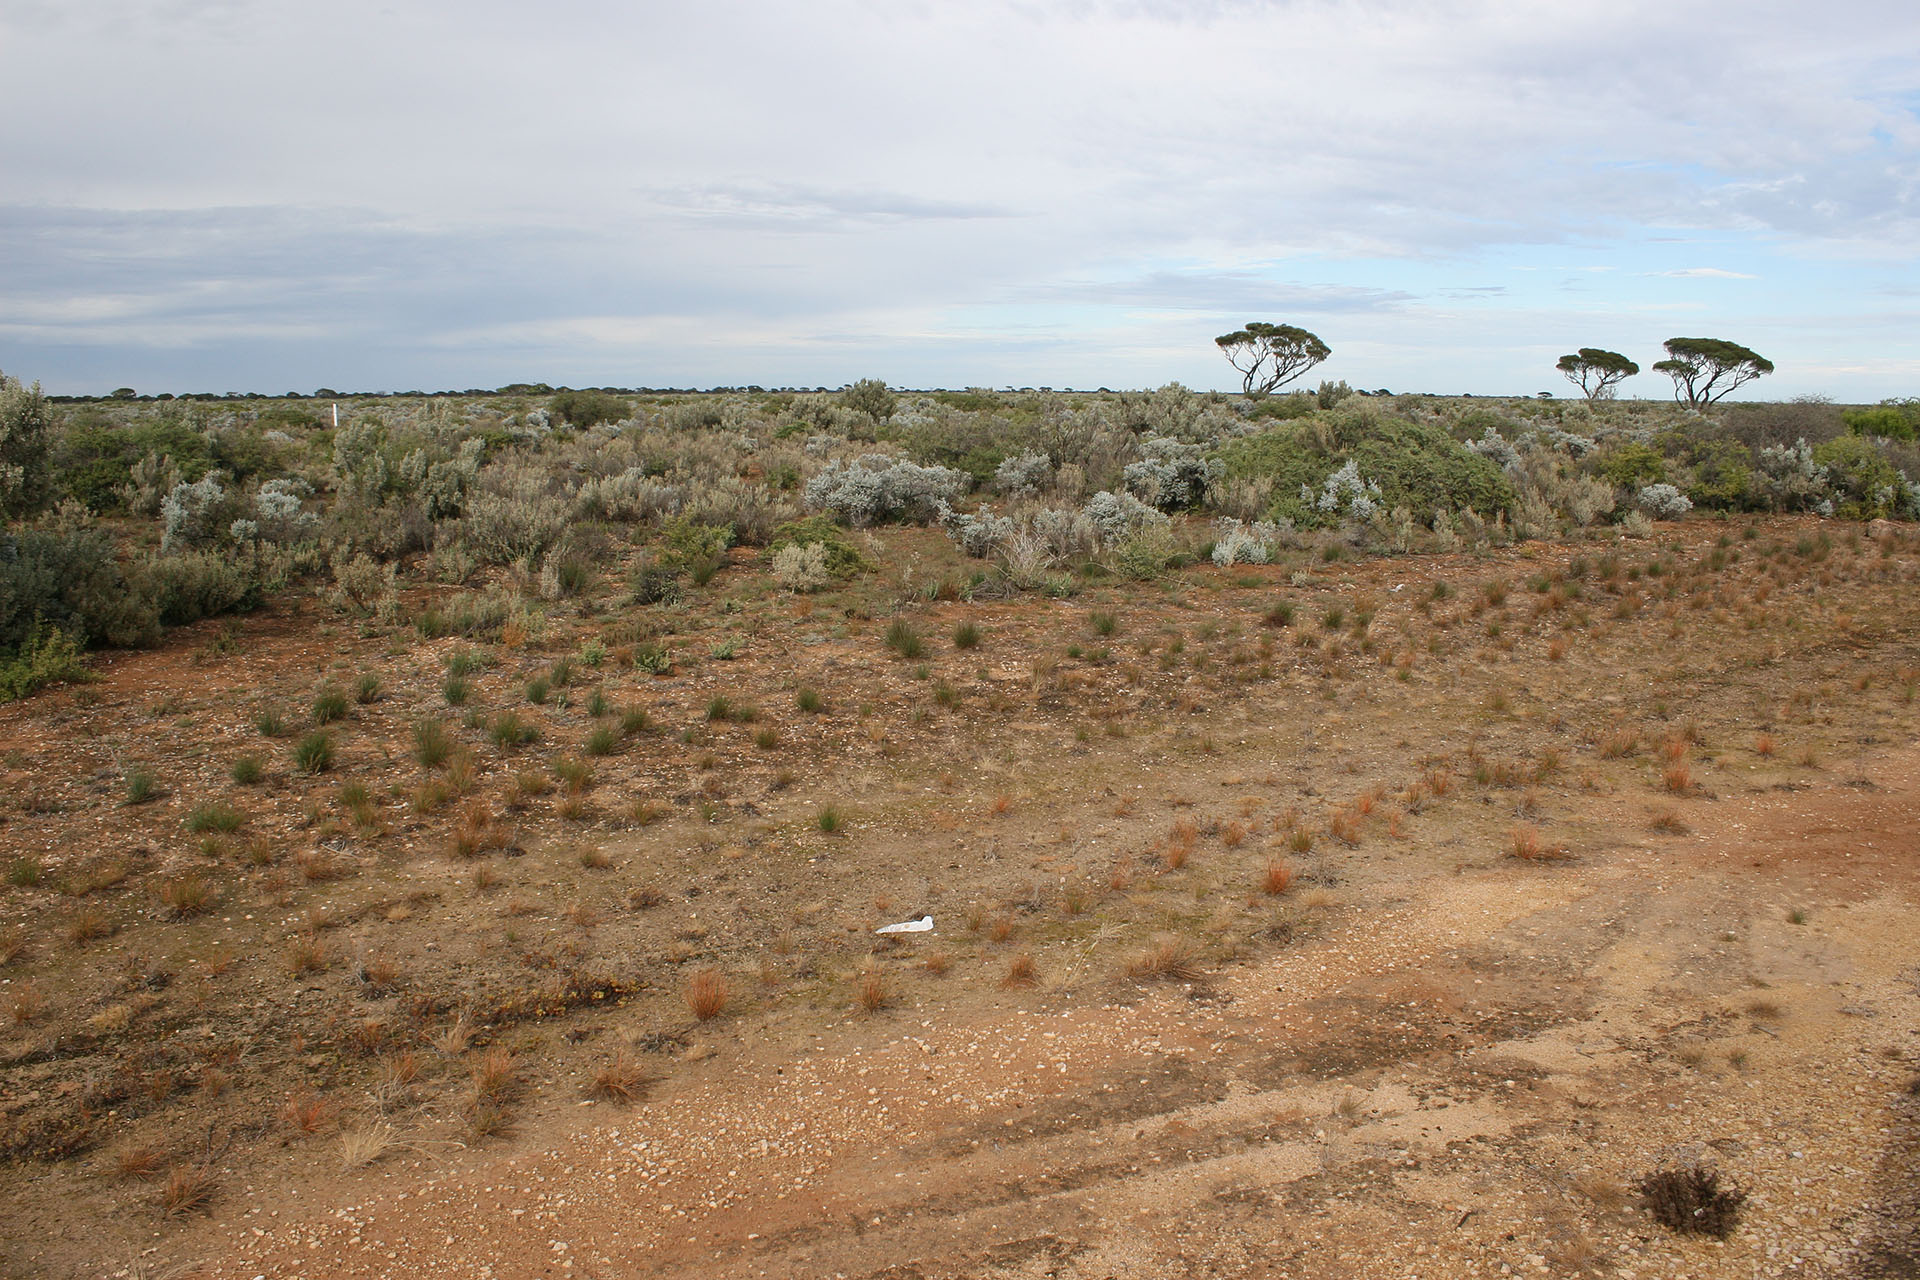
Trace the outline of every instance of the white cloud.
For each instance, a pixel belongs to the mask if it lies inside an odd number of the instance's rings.
[[[724,0],[699,6],[574,0],[541,12],[496,0],[449,6],[352,0],[316,7],[283,0],[103,0],[63,6],[16,3],[0,11],[0,167],[13,208],[0,214],[8,264],[27,263],[0,302],[13,323],[68,298],[78,325],[134,296],[190,320],[211,305],[198,287],[262,286],[251,306],[304,308],[347,337],[323,357],[351,362],[353,331],[390,355],[402,334],[455,379],[514,357],[484,344],[592,317],[629,364],[701,368],[709,329],[749,335],[741,360],[796,368],[867,341],[865,373],[886,373],[890,323],[916,334],[1065,333],[1112,343],[1108,383],[1161,381],[1131,360],[1175,345],[1158,327],[1188,312],[1203,362],[1215,320],[1237,324],[1265,306],[1278,318],[1341,323],[1489,289],[1489,256],[1540,253],[1528,266],[1583,276],[1583,306],[1651,304],[1646,277],[1781,280],[1774,262],[1821,257],[1878,263],[1880,288],[1911,280],[1920,237],[1920,122],[1912,109],[1920,15],[1894,0],[1844,0],[1822,8],[1759,0],[1730,27],[1720,4],[1623,0],[1606,19],[1520,0],[1246,0],[902,5],[874,0]],[[1008,349],[956,340],[946,381],[996,381]],[[1731,265],[1695,268],[1655,242],[1688,244]],[[244,387],[258,349],[235,347],[227,379]],[[1857,308],[1860,299],[1811,293],[1808,310]]]

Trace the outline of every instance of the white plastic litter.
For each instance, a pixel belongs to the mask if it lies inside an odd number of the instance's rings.
[[[876,934],[888,935],[906,933],[921,933],[933,931],[933,917],[929,914],[913,920],[891,924],[877,929]]]

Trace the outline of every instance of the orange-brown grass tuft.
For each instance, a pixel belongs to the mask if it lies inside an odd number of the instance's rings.
[[[1187,843],[1176,841],[1170,841],[1163,855],[1163,861],[1168,870],[1177,871],[1185,867],[1193,852],[1193,846]]]
[[[1229,822],[1221,833],[1221,840],[1224,846],[1230,849],[1236,848],[1245,841],[1246,829],[1240,822]]]
[[[1444,769],[1434,769],[1428,771],[1423,780],[1425,786],[1428,792],[1437,799],[1447,795],[1452,783],[1452,776],[1450,772]]]
[[[1511,828],[1509,839],[1509,851],[1511,855],[1525,861],[1547,861],[1563,859],[1567,852],[1562,848],[1545,844],[1539,829],[1531,824],[1522,823]]]
[[[1133,881],[1134,872],[1131,862],[1119,861],[1114,864],[1110,870],[1108,878],[1108,887],[1115,892],[1123,892],[1130,888]]]
[[[1202,976],[1202,970],[1192,944],[1183,938],[1168,937],[1159,939],[1128,962],[1126,970],[1128,976],[1138,981],[1196,981]]]
[[[503,1046],[496,1045],[488,1048],[471,1068],[470,1079],[473,1096],[478,1101],[501,1103],[514,1097],[520,1086],[518,1065],[512,1052]]]
[[[923,970],[935,976],[941,976],[948,972],[951,966],[951,957],[946,951],[935,951],[927,954],[921,962]]]
[[[991,813],[996,817],[1004,816],[1011,812],[1014,806],[1013,797],[1007,793],[1001,793],[996,796],[991,805]]]
[[[1329,822],[1329,832],[1334,838],[1351,847],[1360,845],[1361,839],[1361,821],[1358,815],[1346,810],[1334,813]]]
[[[885,1007],[889,1003],[890,995],[882,973],[868,969],[860,975],[856,983],[854,997],[856,1006],[865,1013],[872,1014]]]
[[[304,1134],[314,1134],[322,1131],[330,1125],[337,1110],[331,1101],[316,1093],[304,1093],[289,1100],[281,1109],[281,1118],[291,1127]]]
[[[1029,988],[1037,985],[1038,975],[1036,963],[1030,954],[1023,953],[1012,958],[1000,984],[1005,989]]]
[[[331,960],[324,943],[313,932],[302,935],[289,944],[286,956],[287,967],[293,976],[298,977],[310,972],[326,970]]]
[[[624,1047],[615,1052],[614,1057],[595,1072],[588,1093],[593,1098],[622,1103],[632,1103],[641,1097],[649,1080],[645,1069]]]
[[[1662,780],[1666,790],[1677,795],[1686,795],[1691,791],[1694,785],[1693,775],[1689,766],[1683,762],[1677,762],[1670,765],[1663,771]]]
[[[1753,749],[1757,755],[1764,757],[1771,757],[1776,749],[1775,741],[1771,734],[1763,732],[1756,736]]]
[[[1014,923],[1011,915],[1003,913],[992,920],[987,926],[987,932],[992,941],[1002,943],[1008,941],[1014,933]]]
[[[195,871],[164,881],[159,890],[160,900],[174,918],[183,919],[202,914],[211,909],[217,898],[213,885],[203,876]]]
[[[176,1165],[170,1170],[157,1198],[159,1206],[168,1217],[182,1216],[205,1207],[212,1200],[218,1189],[218,1178],[213,1170],[201,1165]]]
[[[699,1021],[708,1021],[723,1013],[729,1003],[730,993],[726,978],[717,968],[707,968],[696,973],[689,981],[684,992],[684,999],[689,1009]]]
[[[120,1177],[143,1180],[150,1180],[158,1176],[166,1166],[166,1153],[162,1148],[152,1145],[139,1145],[121,1150],[115,1157],[115,1171]]]
[[[1269,896],[1275,896],[1285,893],[1294,881],[1295,873],[1291,865],[1283,860],[1275,859],[1265,867],[1261,882],[1262,891]]]
[[[1602,759],[1619,759],[1631,756],[1639,750],[1639,738],[1637,732],[1624,728],[1617,728],[1603,735],[1598,744],[1598,751]]]

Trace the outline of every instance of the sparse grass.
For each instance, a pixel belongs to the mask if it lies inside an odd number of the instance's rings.
[[[1688,833],[1690,829],[1677,808],[1669,805],[1656,810],[1648,822],[1653,830],[1667,834],[1681,835]]]
[[[427,768],[437,768],[444,764],[453,753],[455,744],[452,734],[444,722],[436,718],[426,717],[416,721],[413,731],[416,759],[421,766]]]
[[[981,644],[982,632],[978,625],[970,620],[964,620],[955,626],[951,637],[954,648],[964,651],[971,650]]]
[[[141,805],[157,798],[160,794],[155,776],[151,771],[143,767],[136,767],[127,771],[124,778],[124,800],[129,805]]]
[[[342,691],[330,688],[324,690],[316,696],[311,708],[312,721],[317,726],[325,725],[343,720],[347,714],[349,705],[347,695]]]
[[[368,672],[360,675],[355,683],[354,700],[361,705],[369,705],[379,700],[383,691],[383,681],[377,673]]]
[[[35,888],[40,886],[44,877],[43,863],[34,855],[23,855],[14,859],[9,865],[6,878],[9,885],[16,888]]]
[[[924,639],[917,629],[905,619],[897,619],[889,625],[884,638],[885,645],[901,660],[916,660],[923,656],[926,648]]]
[[[523,720],[516,712],[509,710],[502,712],[495,717],[488,730],[489,736],[498,748],[505,751],[533,742],[540,736],[537,727]]]
[[[471,697],[472,687],[468,680],[455,675],[447,677],[442,686],[442,697],[448,707],[458,707],[466,704]]]
[[[316,731],[301,739],[294,749],[293,758],[295,766],[300,772],[312,775],[327,772],[332,766],[336,755],[332,737],[324,731]]]
[[[195,834],[205,834],[211,832],[229,834],[239,829],[247,821],[244,812],[233,806],[220,802],[210,802],[195,807],[189,814],[185,823],[187,830]]]
[[[263,707],[254,714],[253,721],[254,727],[262,736],[276,738],[283,736],[289,731],[289,725],[284,714],[275,707]]]
[[[159,898],[171,916],[177,919],[184,919],[202,914],[211,909],[217,901],[217,894],[212,883],[198,873],[191,872],[164,881],[159,890]]]
[[[1169,936],[1159,938],[1128,961],[1126,968],[1127,976],[1137,981],[1170,981],[1189,982],[1198,981],[1204,974],[1196,949],[1190,941],[1182,937]]]
[[[1093,634],[1104,638],[1114,636],[1119,628],[1116,613],[1108,610],[1094,610],[1089,613],[1088,625]]]
[[[598,725],[589,731],[584,746],[585,751],[589,756],[602,757],[612,754],[618,747],[622,737],[615,727],[608,725]]]

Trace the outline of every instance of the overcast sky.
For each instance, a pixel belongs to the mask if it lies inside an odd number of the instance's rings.
[[[1334,349],[1320,376],[1371,389],[1574,394],[1552,365],[1576,346],[1611,347],[1650,367],[1669,336],[1729,337],[1779,366],[1742,398],[1822,394],[1854,402],[1920,392],[1920,6],[1909,0],[1680,0],[1285,3],[1256,0],[889,0],[379,3],[351,0],[0,0],[0,368],[57,392],[466,388],[529,380],[575,385],[837,385],[869,375],[902,386],[1237,386],[1211,339],[1254,318],[1306,326]],[[1622,392],[1664,398],[1672,384],[1649,371]]]

